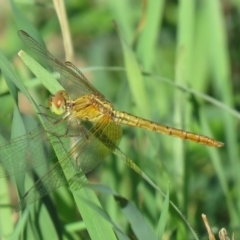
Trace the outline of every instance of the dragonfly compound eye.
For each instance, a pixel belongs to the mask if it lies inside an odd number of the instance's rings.
[[[53,113],[58,114],[56,115],[60,115],[63,114],[66,110],[66,101],[64,93],[64,91],[58,91],[55,95],[51,96],[49,100],[49,107]]]

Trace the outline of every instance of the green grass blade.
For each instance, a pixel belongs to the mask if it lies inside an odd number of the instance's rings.
[[[148,109],[148,103],[146,94],[145,90],[145,86],[142,74],[141,73],[140,67],[136,59],[135,55],[130,46],[126,41],[124,37],[122,36],[121,29],[118,29],[119,38],[120,38],[124,56],[124,60],[125,64],[127,77],[131,92],[136,102],[136,104],[138,108],[145,116],[149,116],[150,115]]]
[[[163,205],[161,215],[159,220],[157,232],[158,234],[158,239],[162,239],[162,237],[164,234],[165,229],[167,224],[169,208],[169,202],[170,198],[169,195],[170,195],[169,191],[170,189],[168,188],[165,199]]]
[[[135,205],[126,199],[121,197],[115,197],[115,199],[119,204],[121,206],[122,210],[130,224],[131,224],[132,229],[136,236],[139,240],[151,239],[153,240],[158,238],[145,220],[141,213],[136,207]]]
[[[138,58],[142,65],[145,71],[148,71],[152,69],[153,65],[157,65],[156,62],[156,54],[155,50],[157,45],[158,35],[159,31],[161,31],[160,25],[161,23],[163,11],[163,7],[165,3],[165,1],[164,0],[160,1],[150,0],[146,2],[146,14],[142,17],[143,25],[143,29],[140,33],[139,39],[137,45],[137,54]]]

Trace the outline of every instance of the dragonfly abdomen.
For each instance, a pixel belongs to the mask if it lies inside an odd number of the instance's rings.
[[[119,124],[123,124],[131,126],[138,127],[152,131],[158,132],[164,134],[171,135],[179,138],[196,142],[206,145],[214,147],[222,147],[224,144],[213,139],[205,136],[189,132],[175,128],[170,127],[140,118],[127,113],[118,111],[114,111],[114,121]]]

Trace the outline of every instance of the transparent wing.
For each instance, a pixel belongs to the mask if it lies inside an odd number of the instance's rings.
[[[81,143],[75,145],[72,149],[70,154],[75,154],[75,156],[78,166],[79,164],[84,173],[91,171],[96,165],[113,151],[118,145],[121,139],[122,133],[121,127],[113,122],[107,122],[101,121],[94,124],[87,122],[83,123],[84,127],[88,132],[84,145],[84,151]],[[103,117],[106,118],[108,117]]]
[[[45,63],[47,63],[50,67],[61,75],[60,79],[58,80],[60,83],[69,94],[72,99],[76,99],[78,97],[88,94],[92,93],[99,94],[99,92],[95,89],[81,72],[78,68],[68,62],[67,61],[66,65],[62,63],[58,60],[41,45],[35,40],[27,33],[25,31],[19,30],[18,34],[20,38],[30,49],[33,53]]]
[[[18,205],[16,206],[15,211],[19,211],[24,208],[29,204],[34,202],[51,192],[60,187],[67,184],[67,181],[64,173],[61,167],[58,162],[57,162],[53,168],[46,174],[35,183],[25,194],[22,198]],[[70,162],[66,161],[66,164],[71,164]]]
[[[115,124],[114,122],[106,123],[107,118],[105,116],[100,123],[94,124],[88,122],[84,123],[79,130],[82,134],[79,136],[68,133],[71,137],[64,137],[56,139],[58,151],[63,151],[66,153],[65,157],[59,160],[50,171],[37,181],[23,197],[16,209],[16,210],[20,210],[26,206],[26,205],[31,203],[46,195],[52,191],[67,183],[66,177],[69,181],[77,174],[82,171],[86,173],[90,171],[115,149],[119,143],[122,133],[120,126]],[[66,151],[69,149],[69,145],[71,145],[71,151]],[[51,138],[55,138],[55,136],[51,134]]]
[[[49,137],[43,127],[38,127],[30,133],[14,139],[5,143],[0,145],[0,162],[3,167],[4,168],[0,168],[0,177],[5,177],[10,176],[33,169],[55,158],[55,154],[50,146]],[[54,124],[49,120],[46,124],[46,129],[50,131],[54,131],[57,133],[63,134],[63,127],[64,123]],[[59,134],[56,134],[55,136],[57,139]]]
[[[87,87],[92,90],[90,91],[96,95],[100,96],[102,96],[100,97],[105,98],[94,86],[90,84],[90,83],[81,71],[72,63],[68,61],[66,61],[64,65],[68,67],[69,71],[73,72],[78,76],[79,76],[78,80],[80,81],[84,81],[89,86]],[[66,84],[62,84],[65,89],[65,87],[70,90],[68,91],[73,91],[74,96],[70,95],[72,99],[75,99],[79,97],[79,93],[78,95],[75,94],[75,90],[74,88],[76,87],[75,82],[70,80],[67,84],[67,86],[65,86]],[[64,79],[64,76],[60,76],[63,77]],[[64,82],[66,82],[65,80]]]

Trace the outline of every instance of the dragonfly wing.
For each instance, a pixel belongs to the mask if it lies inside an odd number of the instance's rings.
[[[16,138],[1,145],[0,146],[0,163],[3,167],[0,168],[0,177],[5,177],[10,176],[33,169],[56,158],[56,156],[50,144],[50,138],[54,141],[58,141],[63,138],[65,139],[67,135],[66,136],[67,123],[59,121],[60,122],[55,123],[49,120],[45,124],[45,130],[43,127],[39,127],[27,134]]]
[[[73,72],[78,76],[80,77],[78,79],[81,85],[82,84],[84,84],[80,82],[85,82],[85,85],[88,86],[88,89],[91,89],[92,93],[93,93],[104,98],[104,96],[91,84],[80,70],[72,63],[68,61],[65,62],[65,66],[67,66],[69,70],[71,70]],[[75,88],[75,84],[70,81],[67,82],[63,85],[66,86],[66,89],[69,88],[70,84],[74,85],[73,88],[74,86]],[[79,97],[79,93],[78,95],[74,97],[76,98],[72,97],[72,99],[75,99]],[[75,91],[74,89],[73,92]]]
[[[105,123],[90,124],[89,122],[82,125],[76,124],[77,119],[71,118],[72,123],[68,127],[68,135],[61,137],[51,134],[50,139],[55,141],[55,148],[64,157],[57,162],[51,170],[37,181],[23,197],[16,209],[19,211],[27,205],[46,195],[52,191],[67,183],[70,180],[74,180],[74,178],[78,173],[82,172],[86,173],[90,171],[116,148],[121,138],[122,132],[120,126],[113,122]],[[82,186],[74,184],[74,190],[77,189]],[[78,131],[75,130],[78,126]],[[72,149],[69,151],[66,149]]]
[[[3,167],[4,168],[0,168],[0,177],[4,177],[14,175],[18,173],[24,172],[33,168],[41,165],[46,162],[46,159],[50,159],[54,158],[55,154],[49,149],[47,136],[43,128],[39,127],[30,133],[16,138],[1,145],[0,146],[0,162]]]
[[[15,211],[19,211],[24,208],[29,204],[34,202],[48,194],[54,190],[66,184],[67,184],[67,179],[66,181],[65,175],[61,167],[58,162],[57,162],[53,168],[46,174],[37,181],[25,194],[15,209],[17,210]],[[71,164],[71,162],[66,161],[65,164]]]
[[[88,173],[90,171],[112,152],[118,145],[121,139],[122,135],[122,131],[121,127],[114,122],[107,116],[104,115],[98,122],[80,121],[75,115],[71,115],[66,119],[67,125],[67,133],[64,137],[58,138],[62,145],[59,145],[57,151],[65,151],[66,156],[62,153],[65,157],[59,160],[61,165],[70,158],[73,158],[72,164],[71,168],[74,167],[77,173],[81,169],[84,173]],[[65,171],[71,176],[68,179],[73,176],[72,172],[66,167]],[[56,135],[52,134],[51,137],[57,138],[60,134]],[[86,112],[86,115],[91,114],[91,113]]]
[[[82,128],[84,129],[83,134],[85,135],[85,139],[80,141],[76,140],[74,141],[75,143],[71,150],[69,154],[74,155],[76,160],[77,166],[79,165],[85,174],[90,171],[99,163],[111,153],[118,145],[121,139],[122,133],[121,127],[113,122],[105,121],[103,118],[101,122],[96,123],[86,122],[82,122]]]
[[[20,38],[30,49],[43,63],[47,63],[50,67],[61,75],[60,79],[58,80],[60,83],[65,89],[69,94],[72,99],[76,99],[77,97],[96,92],[97,91],[89,82],[84,76],[81,72],[80,70],[76,71],[74,70],[78,69],[74,66],[74,68],[70,67],[69,67],[58,60],[50,53],[40,44],[35,40],[27,33],[25,31],[19,30],[18,34]]]

